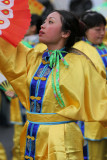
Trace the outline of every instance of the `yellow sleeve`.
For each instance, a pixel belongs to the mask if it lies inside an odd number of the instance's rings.
[[[23,105],[28,110],[30,109],[29,98],[29,87],[30,79],[31,77],[32,78],[31,72],[35,71],[36,67],[37,68],[41,61],[41,53],[47,48],[46,45],[42,44],[38,44],[34,49],[31,49],[27,47],[20,42],[16,48],[14,47],[6,41],[4,39],[0,38],[0,69],[9,82],[11,84],[15,91],[18,96],[18,97]],[[29,77],[28,79],[28,74],[29,76],[30,78]],[[36,63],[37,61],[37,65]],[[29,84],[28,82],[29,80]],[[32,70],[34,71],[31,71]]]
[[[98,73],[94,67],[90,62],[90,61],[85,58],[82,57],[84,56],[78,56],[77,58],[75,57],[70,60],[70,57],[68,63],[71,64],[69,67],[68,71],[64,71],[65,77],[63,80],[63,82],[61,90],[63,94],[62,94],[65,104],[66,107],[59,111],[57,113],[63,116],[74,120],[87,121],[107,121],[107,88],[106,79],[102,78],[102,76]]]
[[[47,46],[46,45],[42,43],[38,43],[34,48],[34,50],[38,52],[42,52],[47,49]]]
[[[13,87],[16,93],[24,106],[28,109],[29,109],[29,89],[27,85],[27,55],[30,50],[30,49],[25,46],[21,43],[19,43],[19,44],[16,48],[14,47],[6,41],[1,38],[0,39],[0,69],[4,75]]]

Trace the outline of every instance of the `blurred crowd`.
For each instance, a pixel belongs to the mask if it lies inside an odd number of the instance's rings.
[[[0,88],[0,160],[20,160],[20,135],[24,124],[26,120],[26,111],[20,102],[17,96],[14,91],[14,89],[8,90],[9,86],[8,82],[4,81],[8,84],[5,87],[5,91]],[[25,36],[22,41],[23,44],[30,48],[34,48],[39,42],[39,33],[40,27],[43,22],[45,18],[52,10],[57,9],[66,9],[72,12],[79,18],[81,19],[81,18],[85,11],[92,10],[94,6],[93,0],[38,0],[37,2],[41,4],[44,9],[38,13],[35,13],[31,12],[32,16],[31,17],[31,22],[29,28],[26,33]],[[106,32],[103,41],[106,45],[107,43],[107,34]],[[107,157],[104,159],[99,159],[102,160],[107,160]],[[84,156],[84,160],[85,158],[87,160],[89,159]],[[66,4],[66,8],[64,6],[65,2]],[[106,140],[107,136],[103,138]],[[3,81],[0,85],[2,86]],[[104,2],[106,1],[102,1],[102,3]],[[84,152],[86,151],[84,148]],[[101,141],[101,140],[102,139],[98,140]],[[107,152],[106,155],[107,156]]]

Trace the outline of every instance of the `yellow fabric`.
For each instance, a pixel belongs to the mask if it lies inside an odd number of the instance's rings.
[[[88,141],[89,155],[89,160],[107,160],[107,140],[104,140],[100,141]],[[102,149],[103,147],[103,151]]]
[[[11,115],[10,117],[11,119],[10,118],[11,122],[17,122],[22,123],[21,113],[20,108],[19,100],[17,96],[16,98],[11,99],[10,106],[10,115]]]
[[[86,54],[94,64],[97,70],[105,80],[106,76],[106,73],[104,65],[102,60],[95,47],[94,47],[87,43],[83,41],[80,41],[76,43],[75,44],[73,47],[80,50],[81,51],[85,53],[83,54]],[[95,140],[101,139],[105,137],[107,137],[107,128],[106,128],[103,126],[98,122],[85,122],[85,137],[91,139],[97,139]],[[94,103],[93,106],[94,108]]]
[[[66,117],[60,116],[62,115],[54,114],[34,114],[31,112],[32,113],[27,113],[27,118],[29,121],[36,122],[61,122],[62,120],[62,122],[66,121],[70,121],[71,119]]]
[[[0,142],[0,160],[7,160],[6,154],[4,148],[2,144]]]
[[[51,73],[48,79],[46,87],[45,92],[42,109],[42,113],[56,113],[61,116],[72,120],[89,121],[107,121],[107,104],[106,79],[102,78],[91,64],[85,57],[80,55],[76,55],[72,53],[68,53],[65,57],[65,60],[69,63],[69,67],[66,69],[62,62],[60,62],[60,78],[59,80],[61,95],[64,101],[66,107],[61,108],[58,103],[54,96],[51,81]],[[21,102],[25,106],[28,111],[30,110],[29,97],[29,88],[31,79],[38,67],[42,60],[42,52],[37,50],[36,48],[31,50],[27,48],[22,44],[20,43],[16,49],[7,42],[0,38],[0,60],[1,58],[0,68],[13,87]],[[82,146],[83,140],[81,132],[77,124],[73,122],[74,123],[69,123],[57,125],[40,125],[37,133],[36,146],[36,152],[35,159],[42,160],[54,160],[58,159],[65,160],[69,159],[70,160],[83,160]],[[24,160],[24,154],[26,143],[26,139],[27,127],[30,122],[27,121],[23,129],[21,136],[21,160]],[[93,106],[98,106],[94,108]],[[55,69],[54,74],[55,76]],[[42,43],[41,46],[42,49]]]
[[[20,154],[20,137],[22,130],[23,126],[21,125],[16,125],[15,123],[14,128],[14,134],[13,141],[14,145],[12,151],[12,160],[20,160],[21,159]]]
[[[106,137],[107,137],[107,128],[104,127],[101,123],[97,122],[85,122],[85,137],[91,139],[89,140],[93,139],[97,140],[102,139]]]
[[[97,51],[95,47],[92,46],[84,41],[80,41],[76,43],[75,43],[73,47],[81,51],[89,57],[90,59],[94,64],[97,69],[97,70],[101,75],[103,78],[106,78],[106,73],[104,65],[100,56]]]
[[[35,159],[42,160],[54,160],[58,159],[65,160],[83,160],[83,138],[80,130],[77,125],[78,124],[72,123],[68,123],[70,124],[51,125],[42,125],[40,126],[37,134],[36,149],[36,155]],[[24,156],[23,154],[25,150],[25,146],[26,138],[27,127],[29,122],[27,121],[23,129],[23,131],[21,135],[21,154],[22,152],[21,160],[24,160]],[[76,130],[74,129],[77,128]]]
[[[47,46],[46,45],[42,43],[39,43],[35,46],[37,47],[34,47],[35,52],[42,52],[47,49]]]

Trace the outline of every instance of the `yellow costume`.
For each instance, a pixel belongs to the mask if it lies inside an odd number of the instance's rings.
[[[2,144],[0,142],[0,160],[7,160],[6,154],[4,148]]]
[[[98,122],[85,122],[84,131],[84,138],[88,140],[89,140],[88,142],[89,154],[88,152],[89,158],[89,159],[96,160],[106,160],[107,158],[107,129]],[[76,43],[75,43],[73,47],[83,52],[92,62],[95,66],[95,67],[100,74],[105,80],[106,78],[106,69],[107,69],[102,60],[102,57],[106,57],[107,50],[105,53],[105,56],[103,52],[101,57],[97,49],[93,46],[84,41],[80,41]],[[94,103],[93,106],[94,107],[95,107]]]
[[[78,120],[83,121],[107,121],[107,99],[106,84],[106,80],[100,76],[93,66],[84,56],[71,53],[67,53],[64,57],[68,63],[70,67],[66,68],[60,59],[60,75],[59,82],[61,95],[66,107],[61,108],[56,99],[53,92],[51,80],[51,72],[52,70],[49,66],[49,53],[43,50],[42,46],[37,49],[31,49],[31,50],[20,44],[15,48],[8,43],[2,39],[0,39],[0,60],[1,58],[0,68],[13,87],[21,102],[26,108],[28,110],[27,115],[27,120],[21,135],[21,160],[27,159],[34,160],[54,160],[58,159],[65,160],[83,160],[83,138],[80,130],[78,126],[74,121]],[[54,78],[57,71],[54,68]],[[93,105],[98,107],[93,108]]]

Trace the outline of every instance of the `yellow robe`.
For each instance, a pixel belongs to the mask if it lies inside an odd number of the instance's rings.
[[[84,56],[78,55],[72,53],[68,53],[64,58],[68,62],[69,66],[67,69],[60,60],[60,76],[59,80],[61,95],[65,103],[65,107],[61,108],[54,96],[51,81],[51,73],[48,78],[45,90],[41,113],[35,113],[28,112],[27,115],[28,120],[25,125],[21,137],[21,160],[27,159],[34,160],[54,160],[58,159],[65,160],[83,160],[83,155],[82,150],[83,144],[83,140],[81,132],[78,126],[75,122],[70,122],[78,120],[83,121],[107,121],[107,99],[106,80],[99,74],[91,63]],[[22,45],[21,43],[15,48],[8,43],[2,39],[0,39],[0,58],[1,62],[0,64],[0,68],[13,87],[21,102],[25,106],[28,111],[30,111],[30,93],[29,89],[31,80],[38,67],[42,61],[42,59],[43,51],[45,47],[41,45],[40,49],[29,49]],[[35,157],[25,155],[25,148],[29,146],[29,142],[26,146],[26,139],[31,142],[35,140],[35,137],[28,135],[27,136],[29,123],[30,124],[34,125],[39,123],[39,126],[36,137],[35,151]],[[56,70],[54,70],[54,78],[55,76]],[[93,107],[93,105],[98,107]]]

